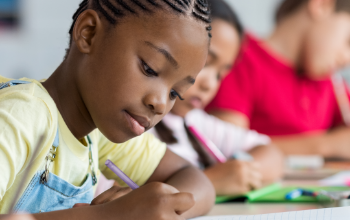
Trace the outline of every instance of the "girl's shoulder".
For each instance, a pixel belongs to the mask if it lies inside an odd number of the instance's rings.
[[[42,85],[41,83],[35,80],[23,78],[22,80],[30,83],[9,86],[0,90],[0,104],[1,108],[0,121],[5,122],[0,127],[5,126],[14,126],[18,129],[22,129],[22,126],[28,128],[24,130],[41,128],[41,131],[45,133],[45,130],[55,129],[57,126],[57,117],[58,111],[54,101]],[[0,77],[0,82],[9,82],[8,78]],[[8,123],[14,123],[13,125],[9,125]]]

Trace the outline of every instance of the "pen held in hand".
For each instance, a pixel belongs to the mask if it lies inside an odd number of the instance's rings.
[[[134,182],[123,172],[111,161],[109,160],[108,159],[105,163],[106,166],[110,169],[121,179],[133,190],[134,190],[140,187]]]
[[[223,163],[227,162],[227,159],[220,150],[213,142],[208,139],[207,139],[201,134],[192,126],[188,126],[189,131],[195,136],[198,140],[207,150],[219,163]]]

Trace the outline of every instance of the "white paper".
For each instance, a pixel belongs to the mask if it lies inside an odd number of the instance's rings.
[[[191,220],[350,220],[350,207],[342,207],[340,208],[332,208],[324,209],[310,210],[290,212],[280,213],[276,213],[260,215],[240,216],[216,216],[200,217]]]

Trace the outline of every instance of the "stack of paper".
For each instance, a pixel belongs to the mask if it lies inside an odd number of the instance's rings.
[[[350,207],[342,207],[340,208],[333,208],[323,209],[311,210],[299,211],[280,213],[265,214],[261,215],[239,216],[218,216],[200,217],[191,220],[350,220]]]

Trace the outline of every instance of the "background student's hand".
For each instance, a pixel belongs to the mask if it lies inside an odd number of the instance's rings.
[[[204,171],[207,176],[212,182],[216,190],[217,195],[239,195],[244,194],[252,190],[260,188],[262,185],[262,176],[261,172],[259,168],[260,167],[258,163],[254,162],[235,160],[230,160],[225,163],[219,163],[209,168]]]
[[[154,220],[182,220],[186,219],[180,215],[194,206],[195,202],[192,194],[188,193],[180,193],[178,190],[171,186],[166,184],[156,182],[154,183],[150,183],[126,194],[118,199],[117,199],[99,206],[103,209],[101,213],[105,213],[107,215],[103,219],[108,219],[112,217],[119,219],[131,219]]]

